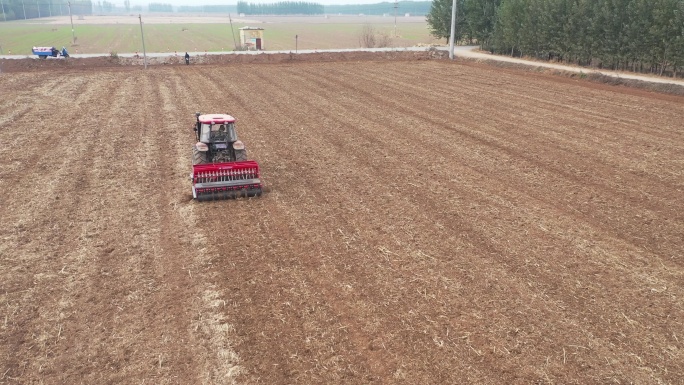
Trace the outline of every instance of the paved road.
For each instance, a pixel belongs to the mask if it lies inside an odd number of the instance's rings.
[[[404,51],[414,51],[418,52],[430,49],[426,47],[401,47],[399,48],[376,48],[366,49],[362,48],[340,49],[314,50],[298,50],[296,53],[304,54],[308,53],[331,52],[381,52]],[[255,55],[268,54],[295,53],[295,51],[291,50],[269,51],[243,51],[189,52],[190,56],[205,55]],[[105,57],[111,55],[107,53],[101,53],[99,54],[71,54],[71,57],[78,58]],[[39,59],[34,55],[0,55],[0,58],[9,59],[17,59],[32,58]],[[473,50],[478,46],[459,46],[455,48],[456,54]],[[147,57],[170,57],[176,55],[175,53],[147,53]],[[134,57],[136,53],[119,53],[118,56],[123,57]],[[436,47],[436,49],[444,50],[448,50],[448,47]],[[57,60],[62,58],[54,58],[50,57],[46,60]],[[181,56],[186,53],[178,51],[177,55]],[[142,56],[142,51],[137,54]]]
[[[488,54],[477,51],[478,46],[457,46],[455,49],[455,56],[460,57],[487,60],[494,60],[529,65],[539,67],[552,68],[567,71],[581,73],[598,73],[609,76],[621,78],[632,79],[650,82],[668,84],[674,84],[684,86],[684,81],[654,76],[641,75],[615,71],[589,69],[588,68],[527,60],[505,56]],[[424,51],[429,48],[424,47],[407,47],[403,48],[383,48],[365,49],[361,48],[343,49],[319,50],[299,50],[295,53],[340,52],[353,52],[357,51],[376,52],[407,51]],[[282,51],[258,51],[216,52],[189,52],[190,56],[205,55],[224,55],[228,54],[241,55],[269,54],[286,53],[294,53],[290,50],[284,50]],[[33,58],[40,60],[32,55],[0,55],[0,59],[16,59]],[[102,57],[110,56],[103,52],[102,54],[73,54],[72,57],[77,58]],[[174,53],[148,53],[147,57],[165,57],[174,56]],[[117,56],[124,57],[134,57],[135,53],[122,53]],[[448,47],[436,47],[436,49],[443,50],[448,50]],[[49,58],[46,60],[62,60],[59,58]],[[178,52],[179,57],[185,53]]]

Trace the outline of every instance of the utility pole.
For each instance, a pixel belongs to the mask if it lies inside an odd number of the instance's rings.
[[[397,37],[397,16],[398,0],[395,0],[394,9],[394,37]]]
[[[295,38],[295,39],[296,44],[295,49],[296,54],[298,51],[298,36],[296,33]]]
[[[4,17],[4,21],[7,21],[5,12],[4,8],[4,4],[3,4],[2,0],[0,0],[0,6],[2,6],[2,12]]]
[[[40,3],[39,5],[38,0],[36,2],[38,13],[38,18],[41,18],[40,7]]]
[[[454,58],[454,45],[456,25],[457,2],[457,0],[453,0],[452,7],[451,30],[450,34],[449,49],[449,57],[452,61]]]
[[[234,43],[235,50],[237,50],[237,45],[234,33],[232,22],[232,18],[230,12],[229,14],[229,19],[231,30],[232,35]]]
[[[143,46],[144,58],[144,68],[147,69],[146,51],[145,47],[144,38],[142,21],[140,13],[139,15],[140,25],[142,42]]]
[[[73,22],[72,14],[71,9],[71,5],[69,1],[68,3],[70,20],[71,20],[72,39],[72,46],[75,45],[75,36]]]
[[[51,1],[48,3],[49,7],[49,12],[51,18],[52,16],[51,5]]]
[[[23,12],[25,20],[27,20],[25,8],[25,4],[23,0],[22,0],[22,4]]]

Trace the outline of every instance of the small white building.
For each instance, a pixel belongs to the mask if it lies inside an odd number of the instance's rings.
[[[265,50],[263,35],[264,29],[259,27],[250,27],[246,26],[239,29],[240,41],[241,47],[248,50]]]

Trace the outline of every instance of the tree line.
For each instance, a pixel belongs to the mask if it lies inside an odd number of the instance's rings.
[[[99,1],[97,2],[97,6],[99,10],[100,13],[104,13],[106,12],[111,13],[116,7],[114,3],[104,0],[106,1]]]
[[[69,0],[56,0],[48,1],[42,0],[37,2],[28,0],[0,0],[0,21],[6,21],[22,19],[30,19],[44,17],[60,16],[69,15]],[[72,15],[89,15],[93,13],[93,3],[89,0],[80,0],[76,1],[71,1],[71,11]]]
[[[193,6],[180,6],[176,9],[178,13],[237,13],[237,5],[195,5]]]
[[[425,15],[430,11],[431,1],[413,1],[383,2],[370,4],[324,5],[310,2],[282,2],[267,4],[256,4],[240,1],[235,5],[184,5],[175,7],[168,3],[149,3],[146,8],[140,5],[131,6],[130,0],[124,0],[122,6],[108,0],[86,1],[72,1],[72,12],[79,15],[102,14],[116,14],[136,12],[220,13],[242,13],[250,15],[288,15],[292,14],[311,15],[329,14],[376,15],[392,15],[396,14],[402,16],[407,13],[413,15]],[[0,4],[5,9],[0,8],[0,21],[20,19],[27,19],[43,17],[68,15],[67,0],[40,0],[36,2],[29,0],[0,0]]]
[[[360,14],[369,15],[392,15],[396,14],[402,16],[407,13],[421,16],[429,13],[432,1],[400,1],[395,4],[394,2],[384,2],[372,4],[357,4],[335,5],[325,5],[325,12],[328,14],[349,14],[356,15]]]
[[[315,15],[324,13],[324,8],[322,4],[311,2],[296,2],[288,1],[264,4],[258,3],[249,3],[245,1],[238,1],[237,6],[237,12],[242,14],[243,13],[247,15],[291,15],[295,14],[302,15]]]
[[[171,4],[167,3],[149,3],[148,6],[148,11],[151,12],[173,12],[173,7]]]
[[[455,37],[457,41],[474,42],[493,53],[531,57],[610,69],[678,75],[684,68],[684,0],[457,0],[457,26]],[[434,37],[448,39],[450,34],[452,0],[434,0],[426,21]]]
[[[140,12],[144,9],[139,5],[131,6],[130,0],[123,0],[123,6],[118,6],[113,2],[105,0],[92,1],[90,0],[78,0],[74,1],[64,0],[41,0],[37,1],[27,0],[0,0],[0,21],[6,21],[24,19],[31,19],[58,16],[69,16],[69,3],[71,3],[71,13],[73,16],[82,15],[91,15],[96,14]],[[158,12],[172,12],[170,4],[161,4],[162,8]],[[151,9],[160,3],[151,3],[148,8],[150,12],[156,12]]]

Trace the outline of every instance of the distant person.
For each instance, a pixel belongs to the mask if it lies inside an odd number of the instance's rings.
[[[189,65],[190,56],[186,51],[184,58],[185,57],[186,66],[187,65]]]
[[[61,53],[62,56],[66,58],[70,56],[69,55],[68,52],[64,46],[63,47]]]

